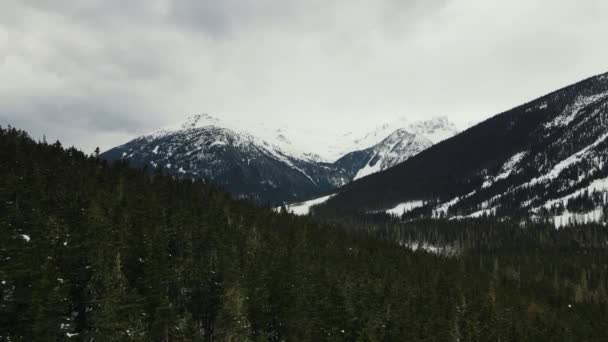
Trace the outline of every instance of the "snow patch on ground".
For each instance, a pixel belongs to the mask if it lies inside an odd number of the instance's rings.
[[[592,193],[598,191],[608,191],[608,177],[603,179],[599,179],[595,180],[588,186],[582,189],[580,189],[568,195],[561,198],[548,201],[542,207],[549,209],[555,205],[560,204],[566,206],[569,200],[577,197],[581,195],[585,192]],[[540,208],[536,208],[534,210],[536,211]]]
[[[554,179],[558,177],[564,169],[579,162],[594,148],[603,142],[608,138],[608,132],[598,138],[595,142],[569,157],[556,164],[548,173],[539,177],[533,179],[529,182],[522,186],[531,185],[535,185],[539,183]]]
[[[223,141],[218,140],[209,145],[209,147],[219,146],[223,146],[227,145],[227,143]]]
[[[604,220],[602,207],[583,213],[572,213],[566,210],[560,215],[552,217],[554,226],[558,229],[569,225],[576,224],[582,224],[595,223],[600,222]]]
[[[482,186],[482,188],[487,188],[496,182],[500,180],[508,178],[515,170],[515,168],[523,158],[527,155],[528,151],[524,151],[518,153],[514,155],[508,160],[504,164],[501,168],[501,173],[497,175],[491,180],[486,180]]]
[[[312,183],[316,185],[317,184],[313,178],[308,175],[305,171],[293,164],[291,160],[284,155],[283,154],[280,150],[278,150],[271,148],[266,148],[264,149],[277,159],[280,160],[295,170],[299,172],[309,179]]]
[[[549,123],[545,124],[545,128],[549,129],[550,128],[567,126],[568,125],[577,118],[579,114],[584,108],[593,103],[608,97],[608,92],[604,92],[606,93],[597,94],[590,96],[579,96],[572,105],[568,105],[561,114],[556,117]]]
[[[388,214],[399,216],[411,211],[417,208],[424,206],[424,202],[422,201],[410,201],[403,203],[399,204],[393,208],[385,211]]]
[[[425,251],[433,254],[440,255],[455,255],[459,253],[458,249],[454,247],[449,245],[443,246],[433,244],[425,242],[407,241],[400,243],[401,246],[406,248],[412,251]]]
[[[548,106],[547,102],[542,102],[534,107],[530,107],[527,109],[526,110],[527,114],[529,112],[532,112],[534,110],[543,110],[548,108]]]
[[[473,213],[468,215],[468,217],[473,218],[477,218],[485,216],[492,216],[496,214],[496,208],[491,208],[489,209],[484,209]]]
[[[379,160],[372,166],[371,166],[369,161],[364,167],[359,170],[353,180],[357,180],[364,177],[378,172],[381,171],[381,164],[382,164],[380,160]],[[376,156],[375,154],[370,160],[370,161],[374,159]]]
[[[421,135],[413,134],[405,129],[398,129],[382,141],[373,147],[371,151],[374,155],[366,161],[365,166],[358,170],[354,179],[356,180],[377,172],[390,168],[414,156],[432,146],[433,142]]]
[[[455,205],[462,200],[474,195],[476,192],[476,190],[473,191],[461,197],[456,197],[451,200],[447,202],[445,202],[440,205],[433,210],[433,217],[439,217],[442,215],[447,215],[448,209],[453,206]]]
[[[310,212],[311,207],[319,205],[326,202],[331,198],[335,196],[335,194],[330,195],[315,199],[300,203],[293,204],[286,207],[287,211],[293,214],[301,216],[308,215]]]

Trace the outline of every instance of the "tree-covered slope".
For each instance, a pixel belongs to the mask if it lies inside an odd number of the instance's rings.
[[[550,341],[565,340],[606,341],[608,329],[607,310],[606,228],[592,226],[584,230],[565,229],[558,232],[540,227],[529,231],[503,224],[478,223],[478,229],[428,223],[388,230],[375,237],[359,229],[346,229],[317,223],[231,199],[226,194],[202,182],[175,178],[132,169],[122,162],[110,164],[76,150],[32,141],[25,133],[12,129],[0,129],[0,341],[369,341]],[[410,251],[397,243],[416,241],[416,237],[435,243],[453,237],[467,247],[452,257]],[[514,254],[509,246],[523,247]]]
[[[608,174],[604,165],[608,159],[608,73],[585,80],[498,115],[428,149],[397,166],[346,185],[316,211],[329,216],[355,212],[385,211],[400,204],[424,201],[429,203],[417,213],[437,217],[476,217],[484,215],[513,216],[519,215],[552,216],[554,220],[560,219],[569,200],[576,201],[587,192],[593,198],[593,193],[605,194],[608,190]],[[598,195],[593,207],[593,214],[606,203],[605,196]],[[572,213],[590,214],[577,211]]]

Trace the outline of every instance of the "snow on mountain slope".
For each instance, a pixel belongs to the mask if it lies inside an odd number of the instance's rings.
[[[438,143],[457,134],[459,131],[457,127],[445,117],[436,117],[428,120],[416,121],[412,122],[406,118],[400,118],[396,120],[385,123],[369,131],[362,134],[355,134],[351,132],[334,137],[332,142],[325,147],[325,152],[317,152],[328,161],[335,161],[351,152],[365,150],[373,147],[381,143],[390,136],[399,131],[407,131],[431,142],[431,145]]]
[[[372,174],[388,169],[405,161],[435,144],[456,134],[458,129],[445,118],[437,118],[432,120],[411,123],[403,118],[390,124],[382,125],[361,138],[354,141],[354,146],[362,148],[346,154],[334,163],[338,167],[345,170],[348,175],[352,176],[353,180],[357,180]]]
[[[310,209],[314,206],[319,205],[325,202],[330,199],[334,195],[329,195],[323,197],[299,203],[295,203],[287,206],[286,209],[289,212],[293,214],[302,216],[310,214]]]
[[[401,203],[424,201],[426,207],[413,209],[408,217],[418,217],[423,214],[433,217],[466,218],[490,215],[512,219],[549,221],[559,227],[572,223],[608,221],[608,188],[605,181],[608,174],[608,73],[582,81],[495,116],[463,132],[448,142],[419,153],[414,162],[408,160],[386,171],[355,181],[340,189],[335,196],[319,207],[317,211],[322,215],[353,212],[376,212],[389,210]]]
[[[365,166],[358,171],[354,178],[356,180],[380,171],[385,170],[402,162],[419,153],[434,144],[423,136],[416,135],[409,132],[404,129],[399,129],[375,146],[372,147],[370,157]]]
[[[305,130],[296,130],[286,125],[218,119],[207,114],[199,114],[188,117],[183,121],[140,137],[104,153],[103,157],[111,160],[126,159],[134,166],[160,168],[169,174],[207,179],[223,187],[237,196],[251,198],[259,202],[278,204],[311,198],[344,185],[353,180],[374,172],[383,170],[405,160],[433,144],[424,135],[446,135],[453,127],[446,119],[436,119],[428,122],[410,123],[404,120],[384,125],[359,139],[351,140],[350,136],[330,139],[350,154],[336,162],[330,162],[333,151],[327,139],[331,136]],[[325,152],[314,147],[311,153],[308,147],[326,146]],[[407,129],[418,132],[411,134]]]
[[[386,210],[386,213],[397,216],[400,216],[406,213],[410,212],[415,209],[424,206],[424,202],[422,201],[412,201],[408,202],[402,203],[399,204],[393,208]]]
[[[447,117],[444,116],[438,117],[428,120],[414,122],[408,125],[406,129],[410,132],[425,138],[434,144],[436,144],[453,136],[459,133],[459,130]]]
[[[281,142],[280,137],[270,142],[244,131],[237,123],[225,122],[204,114],[190,117],[183,122],[140,137],[106,152],[101,156],[109,160],[127,159],[132,166],[159,168],[172,175],[206,179],[223,188],[237,197],[245,197],[263,204],[279,204],[312,197],[324,192],[328,192],[348,182],[351,178],[342,170],[334,168],[331,164],[320,162],[303,152],[287,148],[285,141]],[[267,131],[269,135],[273,132]]]
[[[190,129],[198,129],[208,127],[216,127],[230,130],[242,136],[246,136],[250,139],[256,141],[256,143],[274,151],[280,151],[281,154],[286,154],[296,158],[307,160],[320,160],[320,157],[312,153],[307,152],[304,148],[295,146],[286,134],[286,128],[278,128],[258,122],[250,122],[227,120],[221,120],[207,114],[198,114],[188,117],[183,121],[174,125],[166,127],[149,135],[154,137],[165,134]]]
[[[549,219],[558,228],[574,223],[600,222],[604,220],[602,207],[608,203],[608,183],[606,179],[607,173],[605,167],[608,156],[608,136],[606,124],[608,116],[608,96],[587,96],[584,101],[579,97],[563,111],[548,122],[537,133],[544,138],[550,138],[543,142],[545,149],[535,148],[536,152],[525,151],[517,153],[507,160],[496,175],[488,174],[482,187],[486,195],[476,206],[477,211],[458,217],[476,217],[484,215],[500,215],[504,207],[512,207],[514,198],[520,198],[518,209],[531,213],[534,219]],[[531,173],[535,176],[526,179],[523,175]],[[556,140],[547,142],[551,138]],[[509,184],[505,191],[505,184]],[[547,108],[542,105],[538,108]]]
[[[207,143],[206,148],[212,148],[218,146],[226,146],[229,141],[231,145],[239,147],[255,147],[269,156],[274,158],[282,162],[301,173],[313,183],[316,182],[307,173],[294,164],[293,159],[298,158],[305,160],[310,160],[305,154],[289,148],[284,147],[290,144],[276,137],[270,142],[253,135],[240,128],[238,124],[220,121],[220,120],[207,114],[198,114],[187,118],[186,120],[173,126],[168,127],[144,136],[144,139],[157,139],[185,131],[196,130],[208,130],[213,131],[217,134],[211,137],[216,140],[210,143],[207,139],[196,142],[193,147],[200,151],[203,147],[203,143]],[[153,153],[157,155],[159,146],[154,147]],[[272,136],[272,134],[267,134],[267,136]]]
[[[453,136],[460,131],[445,117],[438,117],[420,121],[410,121],[404,118],[385,123],[367,132],[358,134],[351,132],[336,135],[335,132],[326,132],[298,127],[294,127],[281,123],[269,124],[257,122],[224,119],[220,119],[206,114],[198,114],[189,117],[181,122],[164,128],[151,134],[155,135],[187,129],[194,129],[212,126],[226,128],[242,134],[250,135],[281,151],[297,158],[325,162],[334,162],[348,153],[367,149],[380,143],[391,135],[400,130],[404,130],[427,139],[434,144]]]

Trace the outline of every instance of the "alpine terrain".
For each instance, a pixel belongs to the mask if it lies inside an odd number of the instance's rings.
[[[402,119],[381,126],[354,140],[351,133],[329,141],[313,151],[306,151],[309,142],[297,136],[297,132],[284,127],[279,129],[261,125],[249,125],[221,120],[205,114],[191,116],[183,122],[138,138],[102,154],[103,158],[110,160],[128,160],[132,166],[164,170],[168,174],[209,180],[236,196],[252,199],[259,203],[276,205],[311,198],[331,192],[355,179],[389,168],[419,153],[437,142],[452,136],[458,131],[445,117],[419,122],[409,122]]]
[[[110,163],[57,143],[36,142],[23,131],[0,127],[0,305],[0,341],[607,341],[608,323],[604,318],[608,301],[608,270],[605,266],[608,228],[600,225],[559,229],[546,225],[521,226],[512,222],[484,219],[399,222],[394,220],[372,227],[369,220],[357,223],[346,219],[336,224],[323,224],[310,217],[298,217],[236,200],[207,182],[145,172],[120,161]]]
[[[493,117],[444,142],[427,149],[397,166],[354,182],[342,188],[319,208],[318,212],[327,215],[350,212],[366,213],[386,211],[400,215],[405,214],[405,218],[440,217],[457,218],[491,216],[514,219],[548,220],[558,227],[571,224],[601,221],[606,212],[608,185],[608,74],[603,74],[567,87]]]

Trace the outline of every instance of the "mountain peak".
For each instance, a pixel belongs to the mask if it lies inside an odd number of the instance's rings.
[[[457,134],[459,131],[457,127],[445,116],[437,116],[439,117],[434,117],[428,120],[418,121],[414,122],[407,127],[412,133],[424,136],[432,142],[437,143]]]
[[[177,126],[181,129],[188,129],[219,125],[220,120],[206,113],[191,115]]]

